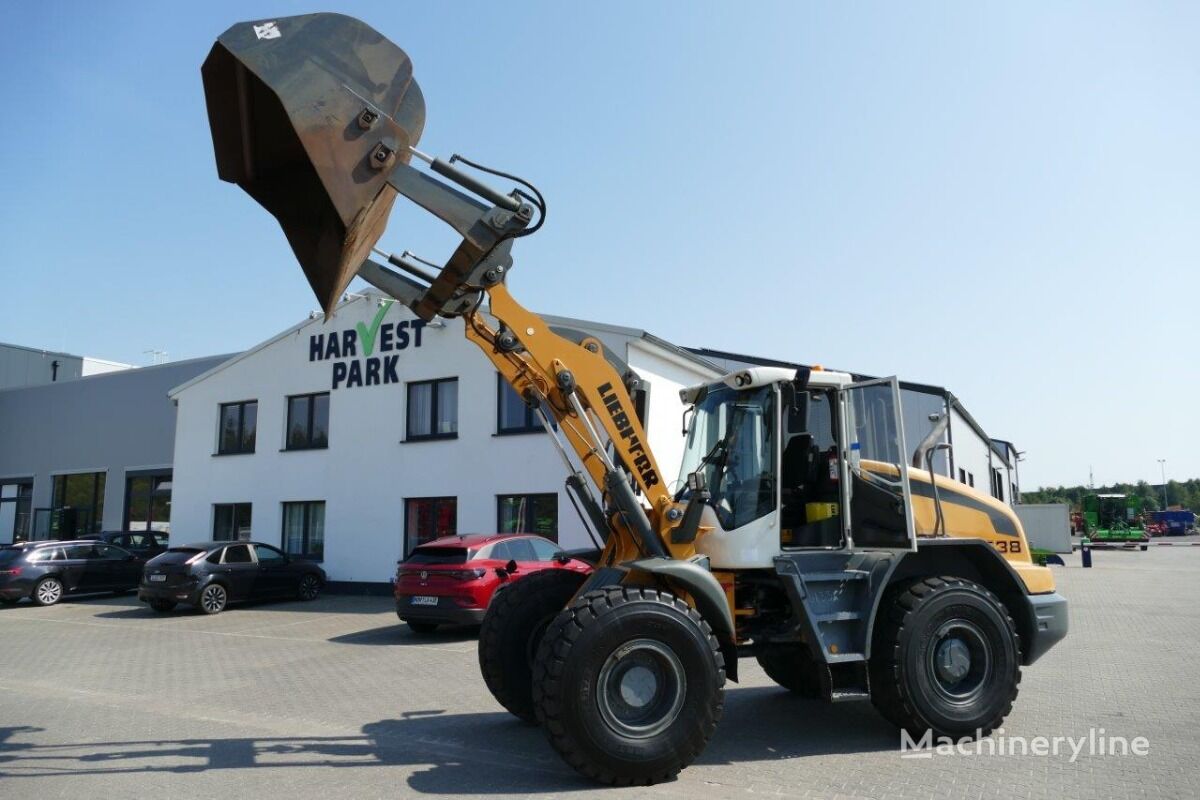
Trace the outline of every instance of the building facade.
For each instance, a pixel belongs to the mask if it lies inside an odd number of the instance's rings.
[[[310,319],[177,387],[170,394],[177,404],[172,521],[172,541],[244,537],[281,545],[286,551],[321,560],[332,581],[372,584],[389,581],[396,561],[421,542],[450,533],[533,531],[571,548],[588,546],[590,540],[565,491],[563,465],[543,427],[464,334],[460,320],[423,323],[402,306],[371,292],[343,304],[330,321]],[[679,388],[715,378],[719,370],[704,360],[641,331],[547,316],[548,324],[585,331],[626,362],[649,384],[646,431],[663,475],[675,478],[683,450]]]
[[[226,360],[224,355],[57,381],[0,391],[0,544],[35,538],[66,538],[102,530],[169,528],[175,417],[175,408],[166,395],[168,390]]]

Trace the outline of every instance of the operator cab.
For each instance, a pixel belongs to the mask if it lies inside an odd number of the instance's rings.
[[[897,382],[893,379],[855,383],[847,373],[759,367],[733,372],[716,382],[682,390],[681,398],[692,406],[676,501],[691,499],[690,486],[704,486],[709,495],[700,523],[711,530],[696,539],[696,551],[708,555],[713,566],[724,569],[770,567],[775,557],[788,550],[909,549],[914,545],[911,505]]]

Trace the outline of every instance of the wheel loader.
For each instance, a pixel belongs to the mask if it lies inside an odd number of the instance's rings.
[[[541,419],[566,467],[566,489],[596,544],[591,573],[530,575],[498,594],[482,627],[479,652],[482,675],[496,699],[517,717],[540,724],[550,744],[581,774],[611,785],[649,784],[670,779],[702,753],[721,716],[726,682],[739,680],[739,659],[754,658],[769,677],[790,692],[831,702],[870,700],[887,720],[915,735],[977,737],[1001,724],[1017,696],[1020,674],[1067,633],[1067,604],[1048,569],[1033,564],[1021,524],[1008,506],[931,470],[943,438],[938,430],[907,452],[897,379],[857,381],[846,373],[820,369],[746,368],[680,392],[689,410],[680,476],[664,474],[646,439],[644,383],[620,357],[590,335],[549,325],[510,295],[507,284],[515,242],[539,230],[546,218],[546,199],[529,181],[456,155],[444,160],[418,150],[426,109],[407,54],[359,20],[332,13],[237,23],[219,37],[203,65],[202,75],[219,178],[239,186],[276,218],[327,316],[356,275],[396,299],[421,320],[459,319],[469,338]],[[447,259],[378,249],[392,206],[401,196],[449,225],[462,238]],[[480,61],[480,73],[501,88],[520,75]],[[498,136],[519,135],[512,120],[481,116],[480,123]],[[704,303],[702,286],[688,302]]]

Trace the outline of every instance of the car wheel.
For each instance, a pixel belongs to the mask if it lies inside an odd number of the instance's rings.
[[[758,662],[768,677],[780,686],[799,696],[811,698],[819,697],[821,693],[821,686],[811,654],[804,645],[770,645],[755,656]]]
[[[711,736],[723,711],[725,674],[723,657],[710,627],[696,611],[670,593],[633,585],[586,592],[556,617],[544,634],[534,666],[533,695],[537,719],[552,745],[571,766],[588,778],[613,785],[648,785],[671,779],[699,755]]]
[[[164,613],[172,611],[176,606],[176,602],[169,600],[161,599],[158,599],[150,601],[149,605],[155,612]]]
[[[438,627],[438,623],[421,622],[406,620],[405,622],[412,633],[419,635],[427,635],[433,633]]]
[[[64,593],[64,587],[61,581],[55,577],[48,577],[42,579],[35,587],[31,597],[38,606],[49,606],[58,603],[61,599]]]
[[[533,662],[542,638],[552,620],[561,611],[585,580],[586,575],[563,570],[544,570],[517,580],[494,595],[483,621],[480,634],[478,653],[481,673],[494,698],[513,715],[529,723],[536,723],[532,694]]]
[[[315,575],[309,574],[303,577],[299,583],[298,592],[299,599],[303,601],[312,601],[317,599],[321,589],[321,585],[319,579]]]
[[[15,605],[19,600],[19,598],[10,598],[6,597],[4,598],[0,598],[0,604],[7,605]]]
[[[198,606],[202,612],[210,615],[219,613],[226,607],[228,600],[228,595],[225,587],[218,583],[211,583],[202,590]]]
[[[869,667],[873,703],[884,717],[916,738],[931,730],[934,735],[954,738],[985,736],[1002,723],[1017,696],[1020,677],[1020,647],[1015,625],[1006,608],[991,592],[975,583],[955,577],[927,577],[899,587],[884,599],[876,625],[872,656]]]

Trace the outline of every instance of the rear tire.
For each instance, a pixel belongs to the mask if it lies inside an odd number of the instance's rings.
[[[175,601],[156,599],[158,600],[151,600],[149,604],[152,610],[159,613],[166,613],[171,611],[177,606]]]
[[[550,623],[578,590],[587,576],[579,573],[562,570],[544,570],[519,579],[495,594],[482,623],[478,652],[481,673],[494,698],[513,715],[526,722],[536,724],[537,720],[533,700],[533,664],[542,638]]]
[[[780,686],[801,697],[816,698],[821,695],[821,687],[814,663],[805,645],[771,645],[757,654],[757,661],[769,678]]]
[[[579,597],[554,619],[542,640],[534,667],[533,697],[538,720],[554,748],[576,770],[593,780],[614,785],[648,785],[671,779],[701,754],[723,711],[725,673],[723,658],[711,629],[698,613],[672,594],[638,586],[617,586],[589,592]]]
[[[870,670],[873,703],[884,717],[916,738],[931,730],[935,736],[955,738],[985,736],[1002,723],[1017,696],[1020,677],[1020,645],[1014,622],[1003,604],[984,587],[957,577],[926,577],[895,588],[884,599],[876,626]]]
[[[412,633],[421,636],[428,635],[434,633],[439,627],[437,623],[410,621],[406,620],[406,624]]]
[[[46,577],[39,581],[35,587],[31,596],[34,602],[40,606],[49,606],[58,603],[62,598],[64,594],[64,586],[59,578],[53,577]]]
[[[224,586],[218,583],[211,583],[202,590],[199,600],[198,607],[204,614],[213,615],[217,614],[224,610],[228,602],[228,593]]]
[[[3,598],[0,598],[0,604],[8,606],[14,605],[19,602],[19,598],[12,598],[7,597]]]

